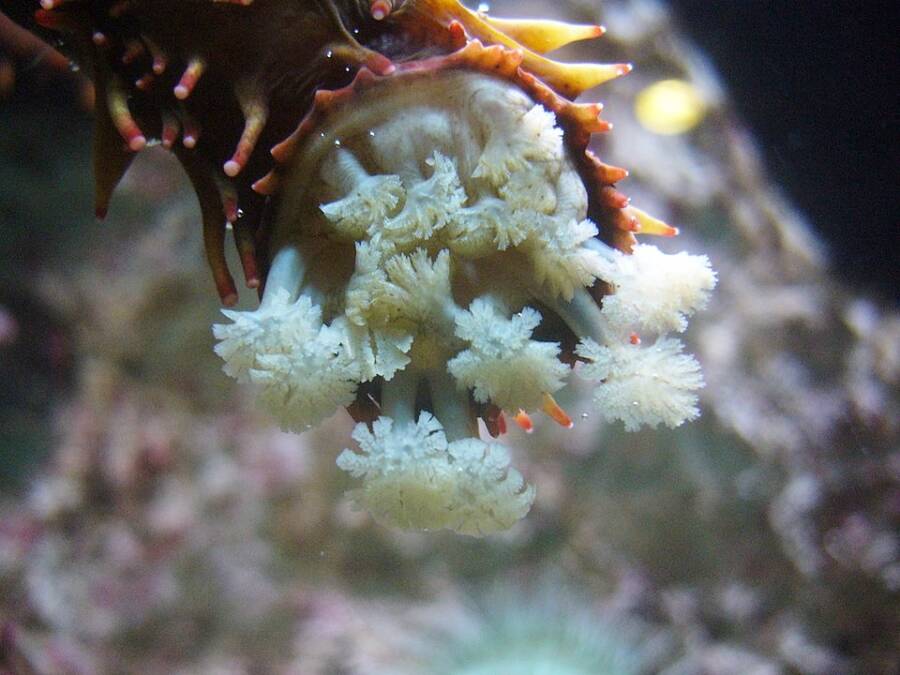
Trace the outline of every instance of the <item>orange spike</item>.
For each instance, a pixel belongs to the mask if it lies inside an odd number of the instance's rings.
[[[133,0],[120,0],[112,5],[108,11],[109,15],[114,18],[118,18],[122,16],[131,9]]]
[[[245,124],[243,132],[231,159],[224,164],[224,172],[231,177],[235,177],[242,171],[249,159],[264,128],[268,117],[268,111],[266,105],[261,101],[253,100],[244,105]]]
[[[539,54],[543,54],[562,47],[573,42],[601,37],[605,32],[605,28],[597,25],[581,25],[549,20],[511,19],[502,19],[483,15],[484,20],[498,30],[527,48]]]
[[[270,153],[276,161],[283,164],[287,162],[293,154],[299,141],[302,137],[303,123],[301,122],[300,126],[289,136],[271,148]]]
[[[279,180],[274,171],[270,171],[270,172],[252,184],[252,189],[259,194],[267,196],[274,194],[278,187]]]
[[[470,35],[485,42],[503,46],[522,53],[522,64],[524,69],[536,75],[558,92],[573,100],[585,91],[629,72],[632,68],[630,64],[601,64],[585,63],[567,64],[547,59],[514,39],[490,23],[484,16],[469,9],[456,0],[420,0],[418,11],[431,16],[448,25],[455,20],[461,22]]]
[[[669,225],[663,221],[655,218],[642,210],[632,206],[629,206],[623,210],[637,222],[637,227],[636,232],[643,234],[671,237],[679,235],[679,229]]]
[[[534,429],[533,421],[527,413],[520,408],[514,417],[515,422],[527,433],[532,433]]]
[[[606,206],[617,209],[623,209],[627,207],[629,203],[629,198],[621,192],[609,185],[606,185],[601,188],[599,192],[600,201]]]
[[[574,424],[571,418],[558,404],[551,394],[544,392],[543,397],[542,410],[555,421],[560,425],[566,428],[572,428]]]
[[[573,99],[590,89],[627,74],[632,70],[631,64],[562,63],[540,57],[529,58],[527,54],[522,63],[559,92]]]
[[[600,117],[603,107],[602,103],[585,103],[583,104],[574,104],[567,107],[565,111],[569,116],[575,120],[587,131],[592,133],[597,132],[604,132],[608,130],[610,123]]]
[[[174,95],[180,100],[184,100],[189,97],[206,68],[205,62],[199,58],[192,58],[189,62],[178,83],[174,89]]]
[[[637,232],[640,228],[640,225],[638,221],[634,216],[630,215],[626,209],[615,209],[611,214],[612,223],[618,230],[629,233]]]
[[[626,169],[603,163],[592,150],[587,150],[585,154],[588,160],[596,178],[601,184],[610,185],[618,182],[627,178],[629,174]]]

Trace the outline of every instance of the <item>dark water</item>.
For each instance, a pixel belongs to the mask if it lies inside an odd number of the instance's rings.
[[[900,8],[896,2],[835,0],[819,5],[769,0],[671,0],[670,4],[680,16],[682,28],[708,53],[728,86],[734,103],[756,133],[772,173],[829,242],[834,271],[858,287],[875,288],[896,300],[900,298],[897,270],[897,226],[900,221],[897,184],[900,161],[897,125],[897,30]]]

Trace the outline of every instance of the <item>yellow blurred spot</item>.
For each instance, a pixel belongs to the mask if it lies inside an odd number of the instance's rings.
[[[692,129],[702,120],[706,113],[706,104],[696,87],[682,80],[671,79],[657,82],[647,87],[637,95],[635,102],[635,113],[640,123],[651,132],[664,135],[682,134]]]

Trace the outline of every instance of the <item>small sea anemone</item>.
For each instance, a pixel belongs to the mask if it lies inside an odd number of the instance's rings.
[[[573,102],[582,92],[630,71],[628,64],[561,64],[542,55],[558,47],[602,34],[601,27],[500,19],[468,9],[456,0],[230,0],[175,3],[144,0],[43,0],[38,23],[59,32],[87,64],[97,83],[97,211],[105,214],[111,190],[150,136],[177,154],[200,198],[209,263],[223,304],[234,305],[238,293],[224,256],[226,222],[232,226],[247,286],[261,289],[258,310],[224,312],[231,323],[213,327],[227,375],[259,387],[259,401],[287,430],[304,431],[343,406],[353,413],[362,453],[342,453],[339,465],[364,481],[353,499],[383,521],[415,529],[447,528],[473,535],[507,528],[526,513],[534,495],[498,445],[477,438],[479,416],[495,437],[505,428],[504,410],[529,429],[532,413],[541,409],[564,427],[573,422],[553,398],[579,358],[581,374],[597,382],[596,404],[603,416],[624,421],[628,430],[647,424],[676,426],[697,415],[695,391],[703,385],[697,364],[667,332],[685,330],[687,317],[703,306],[716,278],[704,256],[670,255],[636,241],[635,234],[674,236],[678,230],[632,206],[615,186],[628,172],[603,163],[588,147],[592,134],[609,130],[598,104]],[[638,346],[646,333],[659,336],[652,347]]]
[[[577,601],[569,592],[560,589],[557,583],[552,590],[539,588],[536,594],[523,594],[520,589],[505,594],[489,592],[473,614],[473,625],[449,630],[435,653],[427,656],[427,672],[437,675],[578,675],[638,675],[645,672],[651,657],[647,632],[632,620],[594,610]]]

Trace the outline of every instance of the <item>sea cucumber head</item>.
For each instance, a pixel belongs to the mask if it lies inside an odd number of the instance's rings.
[[[629,71],[628,64],[564,64],[543,55],[567,43],[600,36],[600,26],[498,19],[450,0],[46,0],[36,16],[41,25],[59,32],[92,72],[97,89],[96,159],[97,211],[105,213],[112,191],[137,151],[154,138],[177,155],[199,197],[208,262],[223,304],[234,304],[238,291],[225,258],[226,228],[231,223],[247,286],[261,293],[257,311],[226,313],[232,324],[214,327],[226,373],[260,388],[259,399],[285,429],[302,432],[345,405],[360,423],[355,435],[366,455],[343,454],[342,464],[365,481],[356,499],[383,520],[414,528],[446,527],[472,535],[506,528],[526,513],[534,494],[500,448],[476,439],[478,416],[495,436],[505,427],[504,410],[527,431],[538,409],[566,428],[573,423],[554,398],[578,358],[586,362],[582,373],[597,383],[596,401],[604,414],[631,427],[662,422],[673,427],[696,415],[694,391],[703,384],[695,363],[671,337],[642,348],[636,331],[680,330],[716,281],[705,258],[664,256],[645,249],[629,263],[637,234],[672,235],[678,231],[632,206],[616,186],[627,171],[604,163],[588,148],[592,135],[610,130],[597,103],[574,103],[580,93]],[[678,272],[677,292],[672,292],[659,270]],[[599,305],[612,292],[620,301]]]

